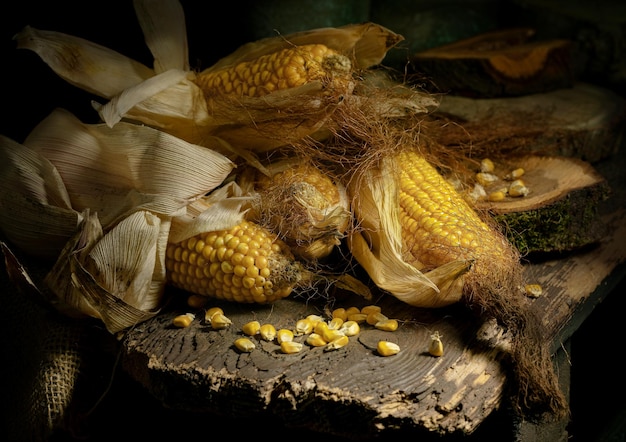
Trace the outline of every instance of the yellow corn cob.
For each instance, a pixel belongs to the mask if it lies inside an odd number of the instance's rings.
[[[283,242],[267,230],[258,225],[248,221],[244,221],[231,229],[202,233],[177,243],[168,244],[166,255],[166,268],[169,282],[174,286],[193,293],[220,299],[244,303],[271,303],[289,295],[297,284],[304,280],[304,271]]]
[[[275,91],[301,86],[311,81],[329,79],[336,75],[347,79],[352,68],[349,59],[324,45],[320,44],[295,46],[262,56],[254,60],[242,62],[234,66],[217,70],[208,69],[199,73],[196,78],[196,83],[204,92],[206,96],[229,95],[259,97]]]
[[[442,175],[419,153],[409,150],[399,153],[398,160],[400,171],[400,218],[403,231],[402,235],[411,257],[417,261],[414,265],[423,268],[431,269],[457,259],[475,260],[484,257],[506,257],[507,263],[512,251],[507,241],[482,220],[477,213]]]

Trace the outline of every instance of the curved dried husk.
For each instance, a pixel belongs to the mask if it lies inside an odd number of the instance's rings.
[[[45,257],[54,264],[46,276],[40,291],[49,295],[55,306],[68,315],[98,317],[113,334],[157,314],[166,282],[164,262],[172,217],[185,213],[188,205],[222,184],[235,166],[229,159],[209,149],[191,144],[155,129],[123,122],[111,129],[103,124],[84,124],[68,112],[58,109],[42,121],[28,136],[22,145],[0,137],[1,174],[3,178],[0,196],[3,214],[0,218],[0,228],[12,243],[28,254]],[[52,239],[54,247],[45,248],[45,242]],[[43,228],[44,222],[52,228]]]
[[[296,88],[275,92],[261,98],[229,99],[213,100],[207,103],[202,92],[193,82],[195,74],[189,70],[186,28],[182,8],[178,2],[171,0],[161,2],[135,2],[135,9],[148,46],[155,58],[154,70],[107,48],[70,35],[27,27],[15,36],[19,47],[35,51],[56,73],[69,82],[109,101],[105,104],[93,103],[101,118],[111,127],[125,118],[158,128],[195,144],[203,145],[215,135],[232,144],[234,150],[266,151],[314,134],[322,128],[344,97],[352,93],[354,81],[323,84],[318,81]],[[286,46],[314,43],[323,43],[349,57],[353,70],[362,70],[381,62],[388,50],[402,40],[401,36],[373,22],[336,28],[324,28],[264,39],[244,45],[208,69],[215,69],[241,61],[251,59]],[[67,60],[81,60],[77,65]]]
[[[349,193],[352,203],[352,209],[358,226],[348,235],[348,245],[351,253],[366,271],[376,285],[406,303],[417,307],[432,308],[442,307],[456,303],[461,299],[465,273],[471,268],[472,263],[466,260],[455,260],[424,273],[403,258],[403,244],[398,210],[398,191],[391,159],[382,157],[379,166],[369,166],[350,182]]]

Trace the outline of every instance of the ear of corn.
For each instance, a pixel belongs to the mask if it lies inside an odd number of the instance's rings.
[[[482,256],[499,257],[508,257],[510,253],[510,245],[488,225],[482,220],[478,214],[440,173],[418,152],[408,150],[400,153],[397,158],[400,171],[400,189],[399,193],[400,217],[403,239],[414,264],[419,268],[432,269],[457,259],[476,260]]]
[[[304,280],[304,270],[294,258],[285,243],[259,225],[245,220],[230,229],[211,232],[205,232],[176,243],[168,244],[166,255],[166,268],[170,284],[189,292],[215,298],[243,303],[271,303],[289,295],[296,286]]]
[[[294,46],[261,56],[254,60],[241,62],[235,65],[216,70],[210,69],[200,72],[195,79],[196,83],[204,92],[206,96],[229,95],[259,97],[277,91],[302,86],[313,81],[331,81],[335,76],[349,78],[351,64],[348,58],[322,44],[310,44],[299,46]]]

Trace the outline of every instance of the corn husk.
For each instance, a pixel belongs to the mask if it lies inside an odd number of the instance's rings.
[[[346,95],[350,95],[355,81],[332,82],[326,85],[318,81],[296,88],[275,92],[261,98],[227,99],[206,101],[202,92],[193,82],[195,74],[189,70],[186,30],[182,7],[177,1],[135,1],[135,8],[146,42],[154,57],[154,70],[118,53],[80,38],[61,33],[27,27],[15,37],[19,47],[35,51],[52,70],[71,83],[105,99],[107,103],[94,103],[94,107],[105,122],[112,127],[124,118],[158,128],[193,143],[203,145],[213,136],[218,136],[240,150],[266,151],[316,133],[321,129]],[[404,38],[373,22],[336,28],[324,28],[261,40],[244,45],[207,69],[215,69],[296,44],[323,43],[345,55],[354,70],[365,69],[381,62],[388,50]],[[70,60],[81,60],[78,64]]]
[[[406,303],[417,307],[434,308],[447,306],[458,302],[463,294],[464,275],[471,268],[472,262],[465,260],[455,260],[424,273],[414,264],[407,262],[403,256],[403,243],[399,218],[398,191],[393,165],[389,158],[382,158],[379,166],[373,165],[359,172],[359,176],[352,180],[349,189],[353,212],[358,226],[348,234],[348,245],[351,253],[366,271],[376,285]]]
[[[220,154],[148,127],[123,122],[111,128],[103,124],[84,124],[67,111],[57,109],[41,122],[27,137],[22,145],[4,137],[0,139],[1,176],[0,201],[2,212],[0,228],[11,244],[26,253],[54,263],[40,283],[41,292],[46,294],[57,308],[67,314],[100,319],[112,334],[154,315],[160,307],[166,282],[164,261],[172,217],[186,213],[187,206],[222,184],[234,167],[234,163]]]

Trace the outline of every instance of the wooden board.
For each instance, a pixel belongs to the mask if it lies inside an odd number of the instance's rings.
[[[202,319],[202,311],[198,311],[199,317],[188,329],[178,329],[171,326],[172,317],[187,310],[182,306],[137,326],[124,337],[122,362],[125,369],[168,407],[236,416],[270,414],[293,426],[353,438],[370,437],[401,428],[404,432],[448,434],[470,434],[500,405],[506,375],[499,363],[497,350],[480,347],[474,339],[477,331],[475,324],[462,309],[427,310],[411,308],[387,296],[376,301],[389,316],[401,319],[402,325],[397,332],[383,332],[367,327],[344,348],[331,352],[318,348],[307,348],[295,355],[282,354],[275,343],[257,342],[258,346],[252,353],[242,354],[234,349],[233,343],[245,322],[254,319],[272,323],[277,327],[293,327],[296,320],[312,313],[321,314],[325,304],[296,298],[282,300],[273,306],[255,307],[217,303],[233,321],[231,329],[213,331]],[[555,349],[572,333],[568,325],[591,296],[626,258],[626,252],[621,245],[626,241],[625,212],[621,210],[609,215],[605,220],[612,233],[596,246],[564,258],[529,264],[526,269],[529,280],[542,284],[545,295],[531,301],[545,322]],[[374,348],[379,339],[390,339],[403,348],[398,355],[386,358],[376,355]],[[435,330],[444,336],[445,354],[440,358],[431,357],[427,352],[430,336]],[[366,305],[368,301],[347,295],[336,299],[334,306]]]

